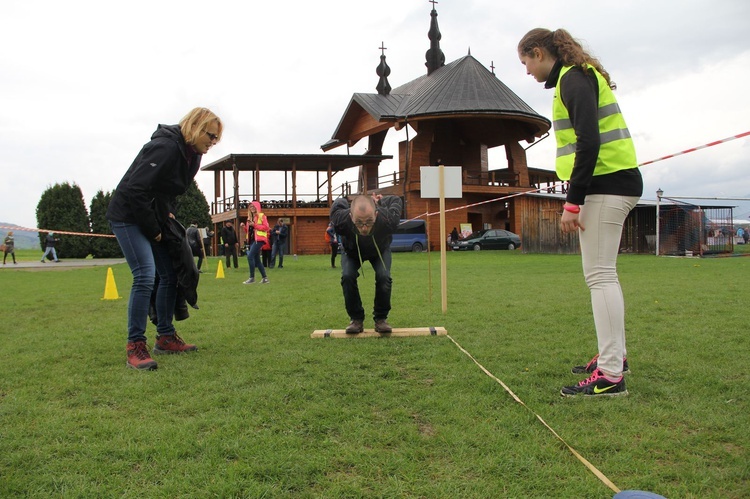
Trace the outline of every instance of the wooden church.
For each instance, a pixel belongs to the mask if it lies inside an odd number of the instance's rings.
[[[560,213],[562,188],[553,171],[528,168],[523,142],[530,144],[549,133],[551,122],[533,110],[485,67],[469,54],[447,64],[440,46],[441,35],[433,3],[429,33],[430,46],[426,54],[426,74],[393,89],[389,82],[390,69],[382,46],[377,73],[379,77],[375,94],[357,93],[353,95],[331,139],[320,147],[325,153],[343,145],[350,147],[364,139],[368,140],[366,153],[361,155],[305,154],[231,154],[201,168],[214,173],[214,200],[212,204],[212,219],[217,229],[228,219],[237,227],[248,218],[248,201],[259,200],[272,223],[283,217],[290,226],[288,254],[316,254],[328,252],[323,234],[328,222],[329,209],[336,197],[373,193],[400,195],[405,203],[402,218],[413,218],[438,210],[438,201],[420,198],[421,166],[462,166],[462,199],[446,199],[446,211],[446,223],[447,229],[469,223],[472,229],[501,228],[525,235],[523,226],[528,213]],[[389,129],[400,130],[408,126],[406,139],[398,144],[398,171],[381,172],[382,162],[392,158],[381,153]],[[285,192],[275,194],[265,191],[261,182],[261,172],[283,172]],[[431,249],[437,250],[448,235],[439,233],[439,217],[428,217]],[[297,191],[297,177],[300,172],[315,172],[316,191],[303,193]],[[335,173],[357,167],[359,181],[334,187]],[[489,165],[488,150],[504,146],[508,164]],[[508,196],[542,189],[547,196]],[[240,187],[239,180],[243,171],[244,181],[250,183]],[[408,137],[410,128],[416,134]]]

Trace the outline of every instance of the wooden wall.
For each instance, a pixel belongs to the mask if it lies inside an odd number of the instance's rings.
[[[560,220],[564,199],[523,196],[518,198],[516,205],[516,210],[521,218],[521,228],[522,250],[526,253],[574,254],[579,253],[578,234],[563,234],[560,229]]]
[[[325,240],[325,233],[329,221],[329,217],[298,216],[295,223],[290,226],[290,232],[292,236],[293,247],[296,249],[296,253],[300,255],[315,254],[328,254],[330,249],[328,244]],[[295,250],[290,248],[290,252],[294,254]]]

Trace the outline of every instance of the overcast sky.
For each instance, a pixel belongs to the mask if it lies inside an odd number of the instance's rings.
[[[354,92],[375,93],[381,41],[385,43],[390,85],[395,88],[424,74],[431,5],[427,0],[209,1],[205,0],[104,2],[100,1],[4,0],[0,22],[0,147],[3,152],[0,174],[0,221],[36,228],[35,208],[44,189],[66,181],[81,186],[87,207],[98,190],[112,191],[158,123],[175,124],[192,107],[205,106],[215,111],[225,122],[224,140],[203,157],[203,166],[230,153],[321,153],[320,146],[330,139]],[[600,59],[618,85],[617,96],[636,144],[640,163],[750,130],[750,40],[747,32],[750,4],[745,0],[624,0],[619,2],[539,0],[530,3],[489,0],[440,0],[436,7],[447,64],[469,53],[487,67],[494,62],[496,76],[538,113],[550,118],[552,93],[527,75],[516,54],[517,41],[532,27],[566,28]],[[750,136],[642,167],[645,180],[644,199],[652,199],[660,186],[667,196],[750,197],[749,174]],[[551,136],[528,150],[529,166],[554,169],[554,145]],[[397,143],[407,137],[404,130],[389,132],[384,152],[395,157],[381,167],[388,172],[396,169]],[[196,180],[210,202],[213,198],[213,176],[201,171]],[[503,149],[490,152],[490,169],[506,167]],[[354,155],[366,151],[367,139],[350,148]],[[301,191],[315,192],[313,178]],[[734,214],[747,218],[750,208]],[[345,146],[330,153],[346,154]]]

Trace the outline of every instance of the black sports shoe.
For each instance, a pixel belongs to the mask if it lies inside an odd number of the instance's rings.
[[[574,374],[591,374],[597,369],[598,365],[597,361],[598,361],[599,354],[597,354],[584,366],[575,366],[570,370]],[[629,367],[628,362],[626,357],[623,362],[623,366],[622,373],[624,374],[629,372]]]
[[[596,369],[590,377],[573,386],[563,387],[560,392],[563,397],[570,397],[578,395],[589,396],[616,396],[628,394],[625,384],[624,377],[620,376],[619,380],[613,381],[605,377],[600,370]]]

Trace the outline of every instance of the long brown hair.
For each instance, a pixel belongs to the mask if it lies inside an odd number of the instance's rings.
[[[553,31],[543,28],[535,28],[528,32],[520,41],[518,45],[518,54],[531,56],[534,48],[541,48],[566,66],[581,66],[587,64],[593,67],[601,74],[612,89],[616,89],[616,83],[611,78],[598,59],[589,54],[583,47],[581,43],[577,40],[566,30],[560,29]]]

